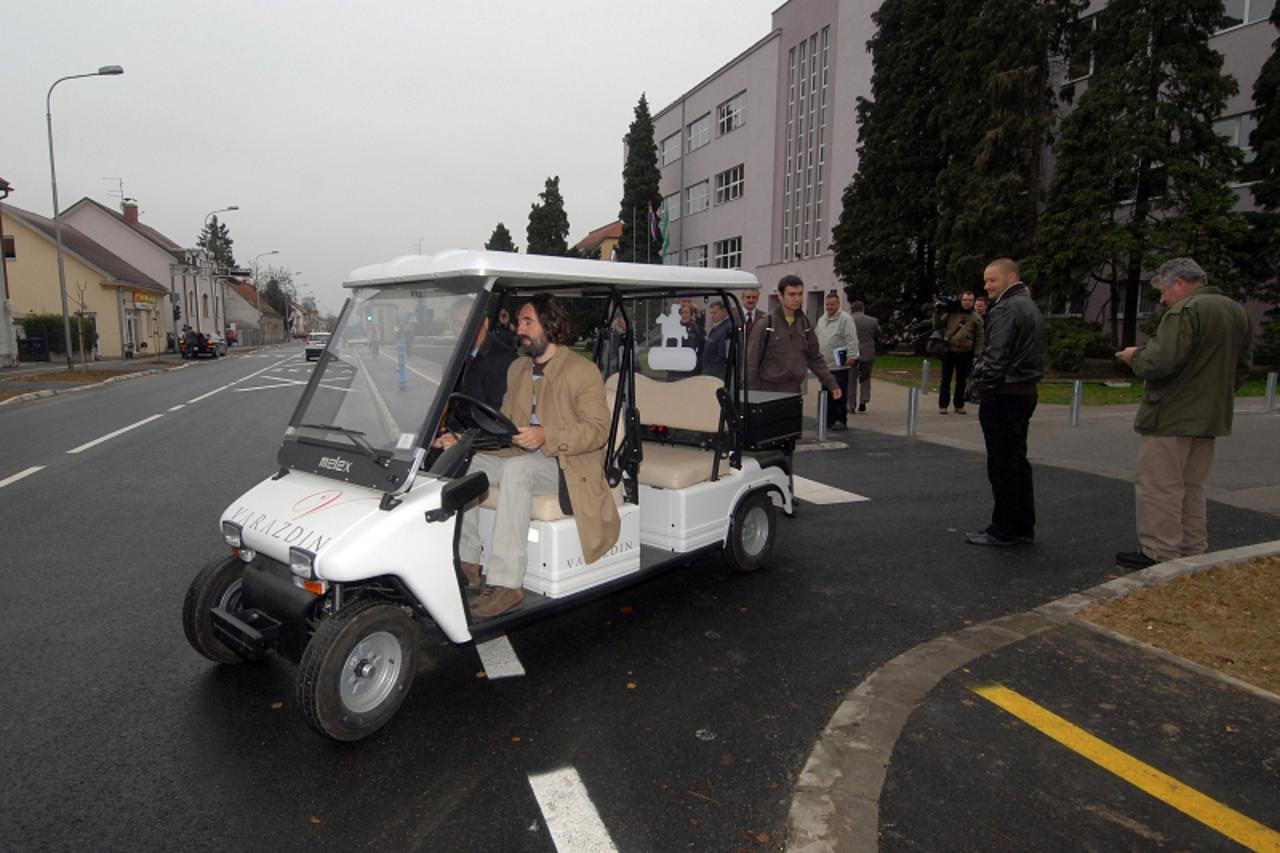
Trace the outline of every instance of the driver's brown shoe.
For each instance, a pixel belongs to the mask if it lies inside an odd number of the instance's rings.
[[[486,619],[498,616],[513,608],[523,600],[523,590],[490,585],[470,605],[472,614],[475,618]]]
[[[468,589],[478,589],[483,586],[482,571],[482,567],[478,564],[464,561],[460,561],[461,568],[467,582]]]

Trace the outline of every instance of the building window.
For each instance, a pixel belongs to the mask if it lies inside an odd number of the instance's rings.
[[[688,248],[684,253],[684,265],[691,267],[707,267],[707,247],[704,245]]]
[[[0,237],[0,258],[7,260],[12,260],[16,259],[16,242],[15,237],[6,235]]]
[[[740,164],[718,174],[715,178],[715,204],[719,205],[742,197],[744,189],[744,165]]]
[[[681,153],[681,133],[678,131],[663,139],[661,144],[662,156],[662,165],[666,166],[680,159]]]
[[[825,192],[825,168],[830,32],[828,27],[802,40],[789,50],[787,56],[787,102],[785,132],[785,160],[782,235],[783,260],[788,261],[821,253],[825,249],[823,199]]]
[[[709,205],[709,181],[703,181],[686,188],[686,214],[691,215],[705,210]]]
[[[708,113],[696,119],[687,126],[687,151],[691,152],[707,144],[711,137],[711,115]]]
[[[201,294],[202,304],[202,315],[205,317],[209,317],[209,298],[208,294]]]
[[[742,239],[740,236],[714,242],[714,267],[722,269],[737,269],[742,267]]]
[[[669,217],[668,221],[673,222],[679,220],[681,214],[680,193],[678,192],[663,197],[661,216],[664,211]]]
[[[1218,134],[1225,137],[1243,152],[1245,162],[1252,162],[1256,156],[1256,151],[1250,146],[1249,137],[1257,126],[1257,117],[1255,111],[1222,119],[1214,123],[1214,131]]]
[[[722,136],[742,126],[745,122],[745,91],[736,95],[718,106],[717,111],[717,117],[718,135]]]
[[[1277,0],[1224,0],[1225,19],[1220,31],[1247,24],[1267,20],[1270,16],[1276,5]]]

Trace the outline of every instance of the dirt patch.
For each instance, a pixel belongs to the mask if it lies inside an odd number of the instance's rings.
[[[142,372],[152,368],[141,368],[137,369],[101,370],[78,370],[45,372],[14,377],[8,381],[45,384],[52,383],[86,384],[99,383],[109,379],[128,374]]]
[[[0,389],[0,402],[22,395],[29,392],[6,390]]]
[[[1079,615],[1087,620],[1276,693],[1280,693],[1280,555],[1215,568],[1152,587],[1143,588],[1113,602],[1088,608]]]

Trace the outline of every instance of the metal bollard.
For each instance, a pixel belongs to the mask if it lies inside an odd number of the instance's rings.
[[[1073,386],[1072,398],[1070,408],[1070,426],[1075,427],[1079,426],[1080,414],[1082,402],[1083,384],[1083,380],[1074,380]]]
[[[931,384],[931,362],[927,357],[922,363],[920,390],[922,394],[927,395]]]
[[[819,394],[817,410],[817,440],[820,442],[826,442],[826,423],[827,417],[829,392],[824,387]]]
[[[918,409],[920,394],[920,390],[915,386],[909,387],[907,433],[908,437],[915,437],[917,430]]]
[[[1266,390],[1264,408],[1264,413],[1269,414],[1274,413],[1277,387],[1277,372],[1269,372],[1267,376]]]

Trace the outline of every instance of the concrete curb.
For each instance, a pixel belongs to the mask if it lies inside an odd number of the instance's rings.
[[[0,401],[0,407],[13,404],[49,397],[90,390],[114,383],[125,381],[147,376],[179,370],[189,367],[189,363],[171,367],[163,367],[131,372],[96,382],[72,387],[44,389],[13,397]]]
[[[1078,618],[1077,613],[1091,605],[1116,600],[1137,589],[1152,586],[1219,566],[1280,554],[1280,540],[1276,540],[1161,563],[1018,614],[1001,617],[923,643],[888,662],[851,691],[833,715],[813,749],[797,781],[788,818],[788,850],[797,853],[877,850],[879,799],[894,746],[912,711],[942,678],[980,656],[1064,624],[1080,624],[1113,636],[1121,636]],[[1280,701],[1280,696],[1129,638],[1122,638],[1135,646],[1206,675],[1233,684],[1256,695]]]

